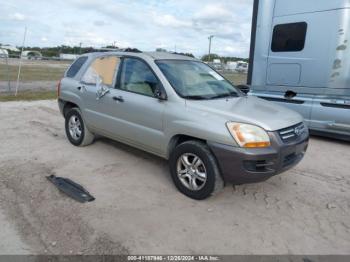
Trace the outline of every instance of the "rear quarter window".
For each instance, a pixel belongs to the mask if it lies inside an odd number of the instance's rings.
[[[71,78],[75,77],[75,76],[87,60],[89,58],[85,56],[84,57],[80,57],[76,60],[73,63],[68,70],[66,74],[66,77],[70,77]]]

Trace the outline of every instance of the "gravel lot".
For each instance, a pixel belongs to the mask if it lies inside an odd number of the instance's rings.
[[[56,101],[0,103],[0,222],[2,227],[0,235],[0,253],[65,254],[118,254],[123,253],[166,254],[234,254],[350,254],[350,143],[341,142],[312,137],[306,157],[296,168],[262,183],[238,186],[226,186],[224,191],[219,195],[204,201],[192,201],[176,191],[171,181],[166,161],[122,144],[105,139],[99,139],[90,147],[78,148],[70,145],[64,134],[64,120],[59,114]],[[97,199],[93,202],[80,204],[60,193],[45,177],[51,174],[68,177],[85,186]]]

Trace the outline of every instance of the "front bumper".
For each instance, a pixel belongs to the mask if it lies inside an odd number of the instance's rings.
[[[304,155],[308,146],[309,134],[308,130],[305,130],[295,141],[287,143],[282,141],[278,132],[269,132],[271,142],[271,146],[267,148],[261,148],[251,149],[235,147],[212,142],[208,142],[208,145],[216,157],[225,182],[236,184],[253,183],[263,181],[271,177],[287,170],[291,168],[300,162]]]

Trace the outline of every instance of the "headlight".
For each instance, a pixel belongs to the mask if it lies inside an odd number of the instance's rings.
[[[226,123],[226,124],[229,131],[239,145],[239,146],[247,148],[257,148],[266,147],[270,146],[270,140],[268,135],[266,131],[260,127],[248,124],[239,123],[231,122]]]

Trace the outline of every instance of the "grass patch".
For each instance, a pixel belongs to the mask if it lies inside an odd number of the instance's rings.
[[[233,84],[235,85],[246,84],[247,80],[247,74],[239,73],[221,73],[223,76]]]
[[[1,102],[14,101],[24,101],[43,100],[48,100],[57,99],[57,92],[54,90],[49,90],[47,91],[34,91],[36,92],[30,91],[24,91],[18,92],[17,96],[16,97],[14,93],[0,93],[0,100]]]
[[[23,65],[21,68],[20,81],[56,81],[60,79],[63,75],[66,69],[67,68],[63,66],[59,67],[45,66],[45,64],[40,65]],[[17,80],[18,69],[18,65],[12,65],[0,64],[0,80],[5,81],[9,80],[13,81]]]

